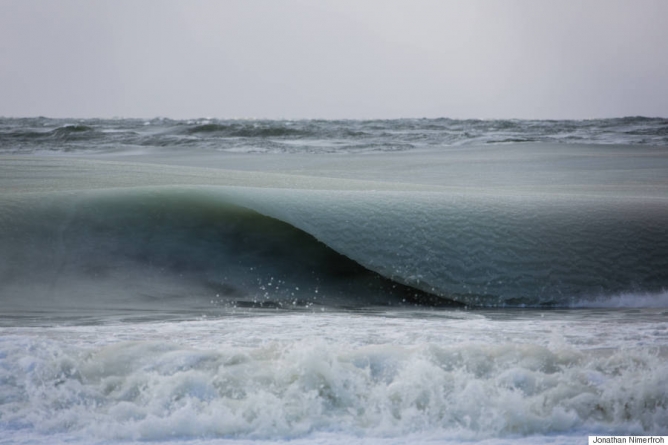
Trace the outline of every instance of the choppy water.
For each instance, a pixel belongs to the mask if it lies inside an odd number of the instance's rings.
[[[415,119],[360,121],[351,120],[335,121],[311,120],[294,121],[201,119],[193,120],[174,120],[162,118],[148,120],[132,119],[89,119],[85,120],[40,118],[0,119],[0,151],[7,153],[46,151],[79,151],[127,149],[131,147],[169,147],[173,149],[185,149],[192,148],[235,152],[306,153],[378,152],[399,151],[433,147],[492,144],[541,142],[600,144],[624,144],[662,146],[668,145],[668,118],[626,117],[622,118],[573,121]]]
[[[0,436],[11,443],[108,443],[140,441],[202,443],[264,441],[391,443],[571,443],[590,434],[668,434],[668,120],[629,118],[588,121],[460,121],[447,119],[382,121],[59,120],[36,118],[0,120]]]

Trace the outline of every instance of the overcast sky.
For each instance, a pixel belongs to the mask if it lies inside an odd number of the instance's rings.
[[[345,118],[450,117],[457,118],[586,118],[637,115],[668,117],[668,0],[187,0],[0,0],[0,116],[100,117]]]

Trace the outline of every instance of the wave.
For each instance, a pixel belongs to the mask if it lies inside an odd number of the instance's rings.
[[[201,149],[253,152],[257,151],[329,153],[343,150],[357,152],[391,150],[415,150],[421,148],[533,142],[569,144],[579,143],[598,144],[625,144],[645,146],[668,146],[668,118],[625,117],[624,118],[584,120],[503,120],[409,119],[360,121],[286,120],[237,120],[209,119],[186,121],[182,120],[156,119],[146,121],[135,119],[88,119],[75,121],[63,119],[34,118],[28,119],[0,119],[0,151],[6,152],[59,151],[134,150],[136,146],[161,148],[197,145]]]
[[[582,300],[628,292],[660,292],[668,284],[668,238],[665,230],[668,214],[664,202],[628,201],[598,197],[586,198],[533,196],[417,193],[407,194],[389,192],[366,193],[344,192],[327,193],[293,192],[288,198],[284,193],[264,192],[255,197],[245,197],[258,209],[313,234],[320,240],[376,272],[413,287],[472,306],[495,306],[568,306]]]
[[[66,125],[47,131],[37,131],[33,130],[23,131],[19,130],[10,132],[5,135],[12,139],[17,140],[25,139],[37,141],[42,140],[57,140],[63,142],[92,138],[101,136],[93,126],[78,124],[74,124],[70,125]]]
[[[291,225],[205,193],[181,188],[92,193],[87,196],[51,198],[46,201],[37,201],[30,210],[15,210],[11,224],[3,223],[4,235],[0,240],[3,257],[0,261],[1,290],[5,311],[20,313],[50,309],[75,310],[186,311],[198,314],[213,311],[217,308],[248,307],[287,309],[361,306],[412,303],[447,304],[423,291],[400,284],[371,271]]]
[[[251,138],[256,137],[260,138],[273,137],[282,137],[291,136],[293,137],[307,135],[308,132],[287,127],[278,123],[260,125],[252,123],[246,124],[219,124],[209,123],[188,127],[185,133],[192,134],[198,134],[202,133],[230,137],[240,137]]]
[[[8,311],[15,307],[15,312],[52,307],[114,309],[129,307],[138,310],[196,310],[229,305],[267,307],[357,307],[381,304],[460,304],[470,306],[537,306],[570,307],[588,303],[620,305],[618,295],[661,295],[668,286],[668,210],[662,200],[626,200],[617,198],[508,195],[495,194],[281,189],[242,187],[180,186],[100,190],[67,194],[33,194],[13,204],[11,200],[3,204],[0,269],[1,291]]]

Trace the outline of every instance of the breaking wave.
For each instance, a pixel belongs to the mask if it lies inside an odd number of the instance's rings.
[[[620,305],[619,295],[643,295],[642,300],[666,301],[659,297],[668,285],[668,213],[662,203],[559,199],[446,195],[426,193],[294,190],[233,187],[187,187],[183,186],[106,190],[85,193],[36,195],[19,205],[5,204],[2,222],[0,277],[7,312],[67,308],[199,311],[226,306],[291,308],[354,307],[393,304],[458,304],[470,306],[545,306]]]
[[[65,433],[71,438],[102,440],[156,440],[234,438],[289,440],[326,432],[369,438],[380,437],[405,438],[425,432],[443,438],[463,440],[561,434],[607,434],[665,435],[668,430],[668,370],[665,358],[645,349],[586,354],[571,347],[550,347],[518,343],[436,345],[424,342],[408,348],[390,344],[358,346],[344,342],[313,339],[270,343],[255,347],[219,345],[215,348],[194,348],[163,341],[118,342],[112,345],[80,348],[58,340],[38,340],[25,335],[0,338],[1,362],[0,424],[8,435],[31,431],[50,436]],[[213,324],[189,329],[221,329]]]

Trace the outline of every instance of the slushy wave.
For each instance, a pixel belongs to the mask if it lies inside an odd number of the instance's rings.
[[[400,192],[327,191],[230,187],[187,187],[183,186],[93,191],[85,193],[32,195],[27,205],[7,206],[0,243],[4,254],[0,266],[6,308],[80,307],[179,310],[235,305],[246,307],[356,307],[380,304],[460,304],[469,306],[534,307],[569,307],[581,305],[645,305],[662,307],[666,299],[660,296],[668,283],[668,240],[665,234],[668,215],[662,201],[652,202],[556,199]]]
[[[367,269],[293,226],[224,200],[217,194],[175,188],[90,193],[86,198],[66,196],[37,199],[32,210],[17,210],[10,224],[4,224],[5,235],[0,239],[3,252],[0,269],[3,279],[0,287],[6,312],[29,313],[46,310],[105,311],[185,312],[197,316],[230,308],[317,309],[323,307],[352,307],[411,303],[448,304],[426,292],[400,284]]]

